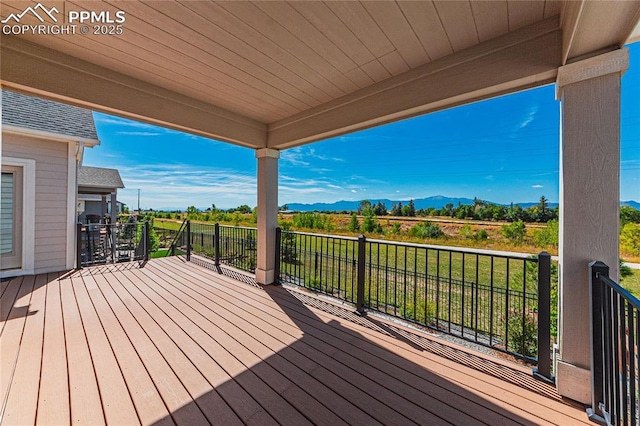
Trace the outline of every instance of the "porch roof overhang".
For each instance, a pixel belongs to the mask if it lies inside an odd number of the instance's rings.
[[[123,35],[3,35],[1,41],[1,84],[8,88],[252,148],[282,149],[421,114],[554,82],[559,66],[621,47],[625,43],[640,39],[640,1],[618,2],[563,1],[449,2],[152,2],[92,2],[72,0],[58,10],[124,11]],[[2,17],[23,11],[26,2],[4,2],[1,6]]]

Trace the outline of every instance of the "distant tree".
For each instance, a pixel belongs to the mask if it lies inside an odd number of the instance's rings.
[[[372,232],[377,229],[377,225],[378,225],[376,216],[375,216],[373,208],[370,206],[363,210],[363,222],[361,228],[363,232]]]
[[[640,223],[640,210],[626,205],[620,206],[620,224],[621,228],[627,223]]]
[[[416,215],[416,211],[415,207],[414,202],[413,200],[410,200],[408,204],[401,209],[402,213],[402,216],[411,217],[415,217]]]
[[[252,210],[249,206],[245,204],[246,205],[241,205],[236,208],[235,211],[236,212],[243,214],[251,213],[252,211]]]
[[[452,203],[447,203],[444,208],[445,210],[445,215],[450,216],[452,216],[454,207]]]
[[[380,216],[386,216],[388,212],[386,207],[385,204],[380,201],[375,205],[374,210],[375,215]]]
[[[394,216],[402,216],[402,203],[400,202],[396,203],[398,204],[394,203],[392,206],[391,215]]]
[[[286,204],[283,205],[279,207],[279,211],[288,211],[289,209],[288,205]]]
[[[356,232],[360,230],[360,226],[357,215],[354,212],[351,216],[351,217],[350,221],[348,225],[348,230],[351,232]]]
[[[511,222],[519,221],[523,220],[525,216],[522,207],[516,204],[516,206],[512,202],[510,206],[507,210],[505,216],[506,219]]]
[[[192,220],[196,219],[198,217],[199,211],[195,206],[189,206],[186,211],[187,213],[187,219]]]
[[[360,201],[358,209],[358,214],[363,214],[363,213],[367,208],[371,208],[371,202],[368,200],[364,200]]]
[[[551,215],[548,205],[548,199],[543,195],[542,195],[537,205],[533,211],[535,213],[531,215],[534,220],[538,222],[546,222],[550,219]]]

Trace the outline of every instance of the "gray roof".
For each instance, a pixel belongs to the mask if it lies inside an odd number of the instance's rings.
[[[82,166],[78,172],[78,185],[81,186],[97,188],[125,188],[117,169],[100,168],[96,167]]]
[[[69,137],[70,139],[77,138],[98,140],[91,110],[81,108],[5,90],[1,91],[2,110],[2,124],[6,126],[13,126],[58,134]]]

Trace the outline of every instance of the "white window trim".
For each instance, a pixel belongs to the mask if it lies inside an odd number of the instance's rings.
[[[20,269],[13,269],[0,272],[0,278],[34,274],[35,260],[35,191],[36,169],[36,161],[32,159],[28,159],[2,156],[2,165],[21,167],[23,168],[23,186],[22,190],[23,200],[22,212],[23,216],[22,221],[22,260]]]
[[[76,264],[76,249],[77,239],[76,235],[77,209],[77,171],[79,162],[78,158],[83,147],[81,142],[77,143],[70,142],[68,146],[68,165],[67,178],[68,182],[67,191],[67,241],[66,268],[70,270],[75,268]]]

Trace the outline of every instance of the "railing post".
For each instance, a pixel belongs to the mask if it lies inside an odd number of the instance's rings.
[[[144,259],[146,263],[149,259],[150,255],[150,238],[149,225],[149,221],[144,222],[144,235],[143,235],[145,243],[144,246]]]
[[[538,316],[537,339],[537,354],[538,364],[537,369],[533,370],[534,377],[553,383],[554,380],[551,374],[551,350],[550,346],[551,338],[550,334],[551,330],[550,324],[551,316],[550,306],[551,302],[550,298],[551,278],[551,255],[544,251],[538,254]]]
[[[191,252],[191,239],[190,224],[190,220],[187,220],[186,225],[186,229],[187,245],[186,249],[187,251],[186,256],[186,260],[190,262]]]
[[[221,272],[220,267],[220,242],[219,223],[215,223],[214,228],[214,261],[216,269],[219,273]]]
[[[598,261],[594,261],[589,264],[589,295],[590,319],[591,377],[591,407],[587,409],[587,413],[590,420],[601,423],[606,423],[599,405],[604,401],[604,374],[603,367],[604,361],[603,352],[604,340],[602,311],[603,305],[603,297],[602,284],[599,278],[601,276],[609,277],[609,268],[605,263]]]
[[[282,231],[280,227],[276,227],[275,232],[276,232],[275,237],[275,258],[274,277],[275,279],[274,284],[280,284],[280,273],[281,251],[281,245]]]
[[[365,272],[366,250],[366,238],[363,234],[358,237],[358,249],[357,272],[357,281],[356,304],[356,310],[358,314],[363,315],[365,314],[364,302],[365,286]]]
[[[78,223],[76,229],[76,245],[77,243],[76,252],[76,270],[78,270],[82,269],[82,224]]]

